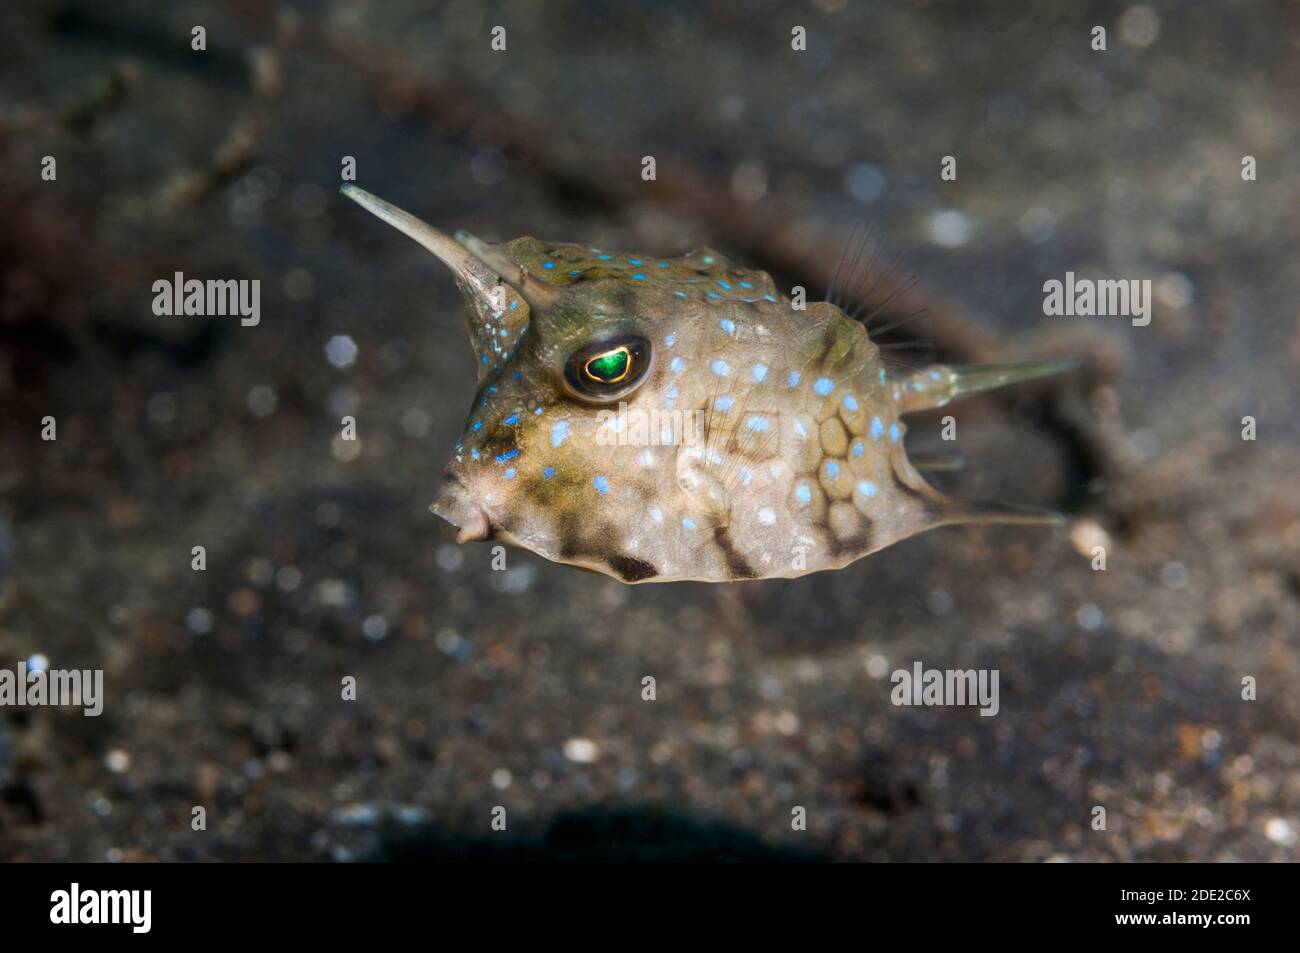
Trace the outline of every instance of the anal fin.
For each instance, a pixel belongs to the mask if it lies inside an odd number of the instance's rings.
[[[947,497],[941,509],[937,525],[966,524],[997,524],[1063,526],[1067,518],[1062,514],[1052,510],[1031,506],[998,501],[968,501]]]

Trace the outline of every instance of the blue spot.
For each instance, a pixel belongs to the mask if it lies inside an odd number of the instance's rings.
[[[482,354],[480,360],[481,358],[481,363],[486,364],[488,359],[486,354]]]
[[[807,484],[802,482],[796,487],[795,494],[796,498],[801,504],[808,505],[811,501],[811,490]]]
[[[768,369],[765,364],[759,363],[754,366],[752,370],[753,379],[757,382],[763,382],[766,378]]]
[[[670,263],[666,262],[660,262],[657,267],[661,268],[665,268],[670,267]]]
[[[516,469],[510,466],[505,472],[505,478],[508,480],[513,480],[516,475]]]
[[[823,397],[827,396],[833,391],[835,386],[832,380],[826,377],[821,377],[816,380],[813,389],[816,394]]]
[[[519,371],[515,371],[512,376],[515,381],[520,381],[522,378],[522,373]]]
[[[883,435],[884,431],[884,427],[879,417],[873,417],[870,426],[870,435],[873,440],[879,440]]]
[[[687,297],[685,292],[680,291],[676,291],[675,294],[678,297],[683,299]]]
[[[714,292],[710,291],[705,296],[711,299],[720,299],[720,295]]]
[[[517,414],[513,414],[504,420],[504,424],[508,426],[513,426],[517,425],[519,419]]]
[[[788,379],[788,385],[791,389],[797,386],[801,377],[800,373],[796,371],[790,371]]]
[[[695,522],[689,517],[682,517],[681,524],[685,529],[694,530],[696,526]]]
[[[545,479],[550,479],[555,475],[555,470],[553,466],[548,466],[543,469],[543,475]]]
[[[752,416],[747,419],[746,424],[747,428],[753,432],[760,433],[767,432],[770,428],[770,423],[767,419],[760,416]]]
[[[713,256],[705,256],[703,259],[703,263],[707,265],[712,265],[715,260]]]
[[[596,257],[600,260],[609,260],[612,256],[605,254],[601,254]]]
[[[765,294],[764,299],[770,302],[775,302],[776,298],[770,294]]]
[[[900,429],[897,424],[890,424],[889,431],[891,442],[897,443],[900,439],[901,433]]]
[[[882,385],[886,382],[886,372],[883,368],[879,372],[879,380]]]
[[[743,280],[739,282],[740,287],[748,289],[753,289],[753,284],[748,281]]]
[[[497,462],[506,462],[518,456],[520,452],[518,448],[513,448],[505,453],[497,455],[496,458]]]
[[[864,480],[857,483],[857,489],[860,495],[868,498],[873,497],[877,493],[877,488],[874,483]]]
[[[471,457],[475,460],[479,459],[481,455],[479,450],[476,448],[471,450]]]
[[[718,376],[726,376],[730,374],[730,367],[726,362],[720,359],[716,359],[710,363],[711,370]]]
[[[678,373],[682,371],[684,367],[684,361],[679,357],[674,357],[670,362],[670,370],[675,373]]]
[[[635,280],[642,281],[646,281],[646,276],[641,273],[634,273],[630,276]]]
[[[666,391],[665,395],[668,400],[675,400],[679,395],[679,391],[677,386],[673,385]]]
[[[609,490],[609,483],[606,476],[597,474],[593,479],[592,483],[594,488],[601,494],[607,494]]]
[[[543,266],[546,269],[550,270],[555,268],[555,263],[551,261],[546,261]]]
[[[729,335],[734,335],[735,331],[735,327],[734,322],[730,319],[722,318],[719,323],[721,328]]]
[[[865,452],[864,446],[860,440],[853,442],[851,453],[855,457],[862,457]]]
[[[559,447],[564,443],[568,436],[570,426],[568,420],[560,420],[553,424],[551,430],[551,443],[553,447]]]
[[[630,257],[626,260],[631,264],[635,266],[639,266],[643,263],[639,259]]]
[[[826,471],[828,476],[833,479],[838,478],[840,470],[838,462],[833,460],[826,463]]]
[[[720,280],[716,283],[725,290],[731,290],[731,286],[727,281]]]
[[[666,347],[672,347],[675,343],[675,334],[669,334],[664,338],[664,343]]]
[[[510,302],[509,309],[513,311],[518,308],[518,300],[513,300]]]
[[[481,431],[482,427],[482,421],[476,421],[472,423],[472,428],[476,431]]]
[[[846,409],[855,414],[859,408],[858,402],[853,395],[850,394],[845,396],[843,403]]]
[[[747,467],[742,467],[740,471],[740,484],[747,487],[751,482],[753,477],[753,473],[751,469]]]
[[[729,410],[733,404],[733,398],[729,396],[724,395],[716,398],[715,403],[716,408],[721,412],[725,412]]]
[[[577,276],[581,273],[580,272],[576,270],[574,270],[567,273],[571,276]]]
[[[491,394],[497,393],[498,389],[495,385],[491,385],[487,388],[487,392]]]
[[[544,408],[543,406],[539,406],[535,408],[534,413],[537,417],[543,414]]]

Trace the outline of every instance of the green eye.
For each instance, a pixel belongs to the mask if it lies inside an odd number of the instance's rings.
[[[572,395],[586,401],[598,403],[616,400],[629,394],[644,381],[651,365],[652,349],[649,339],[636,335],[627,334],[592,342],[571,354],[564,368],[565,384]]]
[[[624,345],[596,356],[587,361],[584,367],[584,373],[594,380],[604,384],[612,384],[620,382],[628,376],[632,362],[628,348]]]

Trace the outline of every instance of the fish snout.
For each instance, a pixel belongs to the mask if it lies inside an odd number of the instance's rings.
[[[457,529],[456,540],[460,543],[488,539],[491,534],[490,524],[486,513],[473,497],[469,490],[458,480],[450,476],[445,479],[442,489],[430,508],[434,513]]]

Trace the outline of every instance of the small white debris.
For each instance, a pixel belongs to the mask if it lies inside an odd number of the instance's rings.
[[[1294,847],[1297,843],[1297,836],[1294,826],[1287,820],[1275,817],[1268,821],[1265,829],[1266,835],[1271,842],[1286,847]]]
[[[1052,211],[1041,206],[1033,206],[1024,212],[1019,221],[1019,227],[1021,234],[1026,240],[1036,244],[1040,244],[1049,241],[1054,235],[1056,223],[1056,217]]]
[[[958,210],[948,209],[934,212],[928,220],[927,229],[931,241],[943,247],[954,248],[965,244],[972,236],[974,229],[973,223],[965,214]]]
[[[1136,5],[1126,10],[1119,19],[1118,31],[1121,42],[1127,46],[1140,49],[1150,46],[1157,40],[1160,30],[1160,18],[1151,7],[1144,5]]]
[[[196,607],[187,614],[185,622],[186,628],[195,635],[204,635],[210,632],[213,626],[213,615],[207,608]]]
[[[1080,627],[1088,631],[1095,631],[1100,628],[1104,620],[1104,616],[1102,610],[1094,604],[1088,603],[1079,607],[1076,612],[1076,621]]]
[[[856,200],[863,203],[875,202],[882,195],[886,182],[885,177],[875,165],[865,162],[861,162],[850,167],[845,176],[845,189]]]
[[[1173,309],[1179,309],[1187,307],[1192,301],[1194,297],[1194,285],[1187,276],[1177,272],[1169,272],[1162,276],[1156,283],[1154,288],[1156,300],[1163,306]]]
[[[564,744],[564,753],[567,759],[576,763],[587,764],[594,762],[600,753],[598,747],[591,739],[575,737],[567,740]]]
[[[131,759],[129,753],[121,749],[114,749],[108,753],[105,759],[105,764],[108,769],[114,773],[121,774],[127,772],[131,764]]]
[[[356,345],[351,337],[347,335],[337,335],[330,338],[326,345],[325,350],[327,358],[332,365],[339,368],[349,367],[354,363],[358,350]]]
[[[278,403],[278,397],[276,391],[268,385],[257,385],[250,389],[246,397],[246,403],[252,413],[259,418],[265,418],[274,412]]]
[[[362,624],[362,631],[365,638],[370,641],[379,641],[383,639],[387,632],[387,623],[383,616],[375,614],[367,617]]]
[[[275,578],[276,585],[281,591],[288,592],[292,592],[296,590],[301,583],[302,577],[300,570],[293,566],[284,566],[276,571]]]

